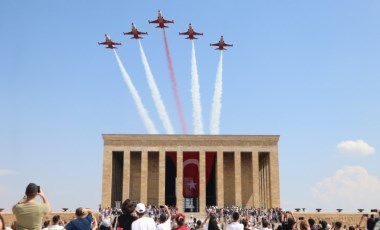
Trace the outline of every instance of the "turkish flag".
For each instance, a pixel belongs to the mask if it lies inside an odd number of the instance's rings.
[[[183,155],[183,195],[185,198],[189,198],[198,197],[199,195],[199,152],[184,152]]]

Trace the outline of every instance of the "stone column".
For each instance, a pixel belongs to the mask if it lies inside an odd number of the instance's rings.
[[[274,207],[280,207],[280,194],[279,175],[279,170],[278,151],[278,147],[276,146],[277,147],[273,147],[271,153],[270,151],[270,156],[269,163],[270,163],[269,167],[270,171],[270,178],[271,206]]]
[[[141,152],[141,181],[140,202],[146,204],[147,206],[147,195],[148,173],[148,153],[146,149],[144,148]]]
[[[122,196],[123,198],[122,202],[126,199],[130,197],[130,148],[124,148],[124,157],[123,162],[124,160],[123,171],[123,183]]]
[[[199,152],[199,211],[202,212],[205,210],[206,206],[206,152],[203,150]]]
[[[242,204],[242,191],[241,172],[241,155],[240,151],[235,151],[234,154],[234,166],[235,184],[235,203],[237,206],[241,206]]]
[[[259,171],[259,160],[258,156],[259,156],[258,152],[255,148],[252,152],[252,174],[253,198],[253,206],[257,208],[260,207],[260,189],[259,185],[260,180]]]
[[[102,190],[102,207],[111,207],[111,202],[112,182],[112,150],[110,146],[104,146],[103,166],[103,171]]]
[[[265,208],[269,208],[269,190],[268,192],[269,185],[268,168],[268,159],[266,156],[264,159],[264,175],[265,191]]]
[[[166,160],[166,154],[164,150],[160,149],[159,154],[159,184],[158,182],[159,187],[158,191],[159,191],[158,197],[158,201],[159,205],[161,205],[165,204],[165,178]]]
[[[224,207],[224,172],[223,151],[219,149],[216,154],[217,160],[216,158],[217,164],[217,170],[216,177],[217,183],[216,182],[217,201],[217,206],[220,207]]]
[[[179,212],[183,212],[183,153],[182,148],[177,148],[177,169],[176,188],[176,205],[178,209]]]

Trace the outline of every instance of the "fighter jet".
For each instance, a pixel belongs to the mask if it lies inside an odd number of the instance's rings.
[[[223,36],[221,36],[221,38],[218,43],[212,44],[210,42],[210,46],[217,46],[219,47],[214,50],[227,50],[223,47],[226,46],[231,46],[232,48],[233,44],[228,44],[224,42]]]
[[[159,25],[157,26],[155,27],[157,28],[165,28],[169,27],[164,24],[167,23],[174,23],[174,20],[166,20],[164,19],[160,10],[158,10],[158,15],[157,19],[152,21],[148,20],[149,23],[155,23]]]
[[[199,33],[194,31],[192,27],[191,23],[189,23],[189,27],[187,32],[186,32],[181,33],[180,31],[179,35],[187,35],[189,36],[185,38],[187,39],[191,39],[189,40],[198,39],[194,36],[197,35],[202,35],[203,37],[203,33]]]
[[[124,35],[132,35],[131,39],[140,39],[144,38],[138,35],[145,35],[149,34],[146,32],[142,32],[138,31],[138,30],[134,23],[132,23],[132,28],[130,32],[123,32]]]
[[[119,43],[113,42],[107,34],[105,34],[106,40],[105,42],[98,42],[99,45],[107,45],[106,49],[107,48],[111,49],[115,49],[118,48],[113,45],[121,45],[121,43]]]

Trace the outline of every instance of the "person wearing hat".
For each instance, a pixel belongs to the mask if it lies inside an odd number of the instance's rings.
[[[71,220],[66,226],[66,230],[87,230],[96,229],[97,227],[97,222],[96,218],[94,218],[92,214],[94,212],[90,209],[88,209],[80,207],[75,210],[76,219]]]
[[[99,227],[99,230],[112,230],[112,228],[111,223],[109,218],[105,218],[101,223]]]
[[[42,230],[43,217],[47,215],[51,210],[50,204],[42,191],[39,186],[34,183],[29,183],[26,188],[25,195],[18,203],[13,206],[12,211],[16,218],[17,228],[19,230]],[[42,199],[43,203],[37,202],[36,203],[35,199],[38,195]]]
[[[138,217],[138,219],[133,222],[132,225],[132,230],[156,230],[156,226],[154,220],[151,218],[145,216],[146,208],[144,204],[142,203],[138,203],[136,206],[135,211]]]
[[[185,215],[181,213],[177,213],[175,217],[176,223],[177,223],[177,227],[174,229],[179,230],[188,230],[188,229],[185,224]]]

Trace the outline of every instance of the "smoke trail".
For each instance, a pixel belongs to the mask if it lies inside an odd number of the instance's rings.
[[[200,89],[199,81],[199,77],[198,73],[196,60],[195,49],[194,41],[192,41],[192,57],[191,61],[192,69],[191,67],[192,83],[192,89],[191,87],[193,106],[193,114],[194,130],[194,134],[203,134],[203,128],[201,108],[200,94],[199,87]]]
[[[148,83],[149,86],[151,91],[154,102],[160,118],[163,123],[165,129],[168,135],[169,134],[173,134],[173,128],[164,104],[161,98],[161,96],[155,81],[148,62],[145,53],[141,44],[140,39],[139,41],[139,45],[140,49],[141,57],[144,67]]]
[[[120,59],[116,51],[114,49],[114,53],[121,72],[132,96],[135,102],[138,112],[144,123],[150,135],[151,134],[157,134],[157,131],[152,121],[149,116],[149,115],[142,102],[140,96],[139,98],[138,92],[134,86]]]
[[[211,124],[211,134],[219,134],[220,130],[219,124],[220,122],[221,105],[222,89],[222,81],[223,61],[223,55],[222,51],[221,51],[219,63],[217,71],[215,85],[213,101],[212,107]]]
[[[173,65],[170,53],[166,35],[165,31],[163,28],[164,41],[165,45],[166,57],[168,62],[170,75],[171,80],[172,84],[172,88],[175,99],[177,110],[178,115],[179,115],[182,131],[185,135],[187,132],[187,128],[184,116],[183,111],[178,92],[177,84],[174,71]]]

